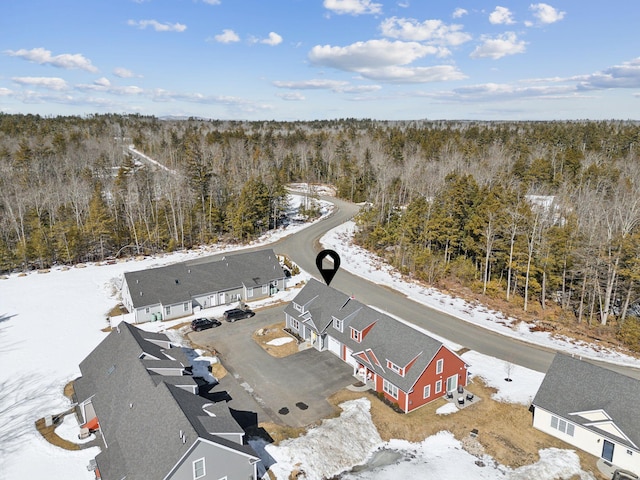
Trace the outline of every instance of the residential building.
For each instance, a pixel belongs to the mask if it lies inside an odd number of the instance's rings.
[[[410,412],[467,384],[467,365],[461,358],[440,342],[411,326],[363,304],[345,294],[312,279],[285,309],[286,327],[297,334],[319,351],[327,350],[353,366],[354,374],[366,382],[405,412]]]

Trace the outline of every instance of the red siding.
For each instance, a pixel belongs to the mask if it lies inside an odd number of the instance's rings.
[[[369,332],[375,325],[378,322],[373,322],[373,323],[365,328],[362,332],[361,337],[361,342],[363,338],[364,339]]]
[[[446,392],[446,379],[456,374],[458,375],[458,385],[466,386],[467,374],[465,363],[457,356],[443,345],[417,381],[411,394],[410,392],[408,410],[410,411],[420,407],[434,400],[443,396]],[[438,359],[444,359],[443,372],[436,375],[436,364]],[[426,399],[422,398],[425,385],[431,385],[431,396]],[[437,380],[442,380],[442,391],[435,394],[435,384]],[[402,408],[405,405],[401,404]]]

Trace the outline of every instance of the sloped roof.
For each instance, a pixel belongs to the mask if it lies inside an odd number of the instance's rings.
[[[220,259],[202,258],[156,268],[124,273],[126,283],[135,308],[159,304],[170,305],[188,301],[195,296],[246,287],[253,287],[269,284],[271,281],[284,278],[284,272],[273,249],[262,250],[225,256]]]
[[[441,348],[445,348],[442,343],[421,332],[342,293],[312,278],[292,301],[300,305],[306,305],[311,316],[311,320],[306,320],[306,325],[314,324],[319,327],[317,334],[327,333],[352,350],[354,355],[370,348],[382,365],[382,368],[372,361],[368,366],[377,373],[404,391],[409,392],[424,370]],[[404,367],[416,358],[415,362],[403,377],[385,366],[387,359],[400,367]],[[351,326],[360,332],[371,324],[375,324],[360,343],[351,338]],[[305,322],[304,316],[290,304],[284,309],[290,316]],[[332,316],[343,321],[342,332],[333,327]]]
[[[636,449],[640,449],[640,416],[638,412],[638,399],[640,399],[640,381],[622,374],[564,354],[557,353],[532,403],[534,405],[594,431],[603,436],[612,437],[622,444]],[[579,414],[602,410],[618,428],[626,438],[598,428],[598,422],[586,418]]]
[[[95,458],[104,480],[137,479],[164,478],[167,474],[198,439],[205,439],[254,459],[258,458],[251,448],[217,436],[210,429],[209,413],[203,409],[209,402],[176,386],[188,384],[194,380],[187,376],[184,383],[173,377],[167,377],[167,382],[162,381],[162,376],[147,371],[154,363],[180,365],[175,361],[140,359],[140,353],[149,348],[150,342],[144,339],[145,332],[123,322],[107,336],[81,364],[83,391],[87,392],[92,386],[94,395],[92,400],[107,448]],[[220,406],[215,412],[222,434],[241,431],[226,406]],[[200,418],[206,419],[206,425],[201,422]]]

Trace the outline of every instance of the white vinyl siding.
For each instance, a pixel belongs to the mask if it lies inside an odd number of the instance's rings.
[[[194,480],[196,480],[205,476],[206,475],[205,464],[205,458],[201,458],[193,462],[193,476]]]
[[[436,365],[436,374],[441,374],[443,370],[444,359],[438,359]]]
[[[269,292],[269,286],[267,285],[263,285],[262,288],[262,294],[268,294]]]
[[[397,387],[389,382],[385,379],[383,381],[383,390],[392,397],[396,399],[398,398],[398,387]]]

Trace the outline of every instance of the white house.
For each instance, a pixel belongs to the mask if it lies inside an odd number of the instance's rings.
[[[286,276],[273,249],[265,249],[257,251],[224,256],[220,259],[202,258],[151,269],[125,273],[122,291],[123,304],[133,316],[136,323],[158,320],[167,320],[190,315],[199,309],[228,304],[241,300],[248,301],[264,298],[286,288]]]
[[[533,427],[560,439],[617,467],[640,474],[640,381],[635,379],[564,354],[557,353],[532,403],[533,411]]]

